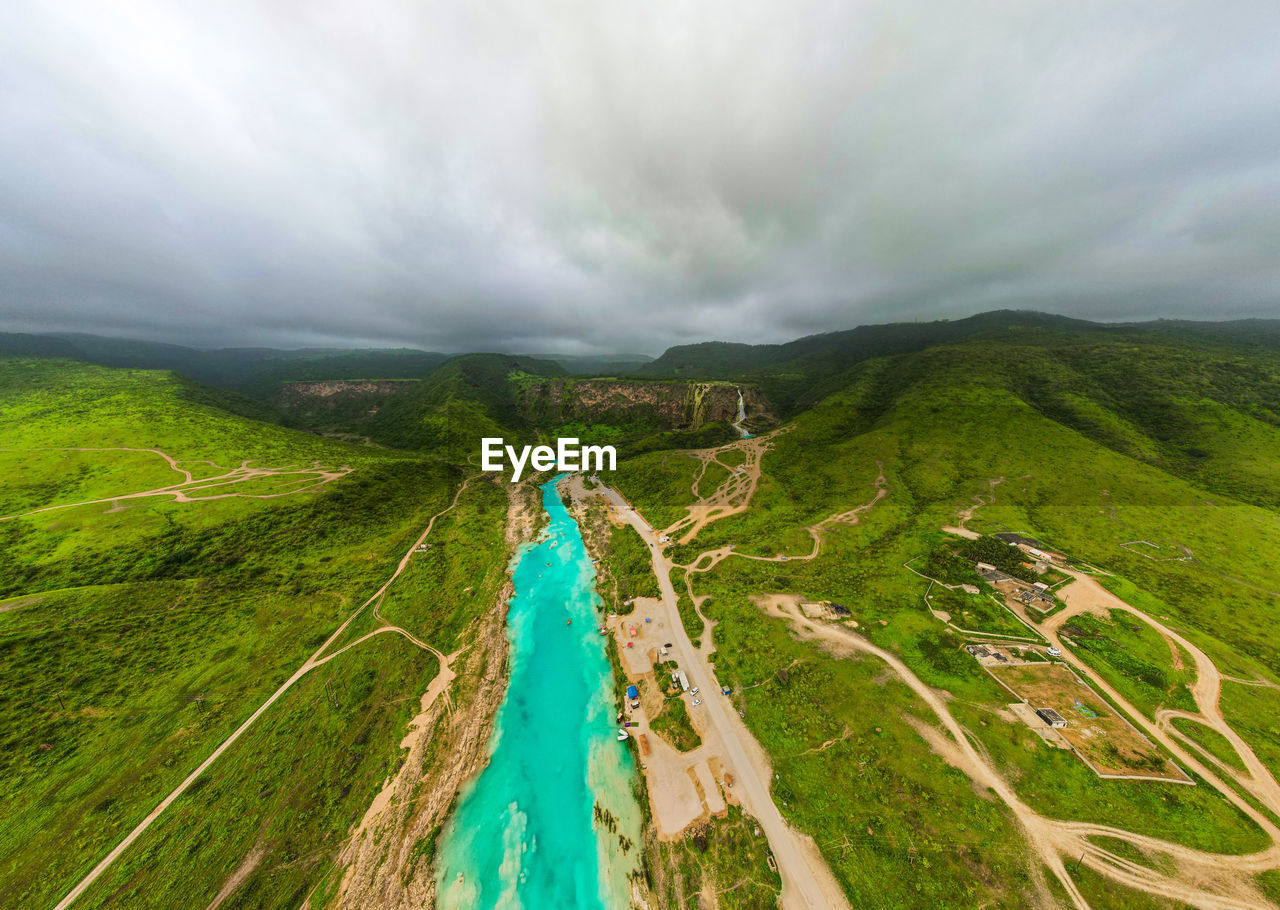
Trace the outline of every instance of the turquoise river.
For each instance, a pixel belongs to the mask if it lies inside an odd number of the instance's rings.
[[[511,645],[508,690],[496,716],[488,766],[462,792],[457,810],[442,833],[438,856],[438,903],[442,910],[581,908],[588,910],[623,910],[630,906],[631,877],[640,866],[641,816],[635,793],[636,773],[627,744],[618,741],[615,717],[619,700],[599,627],[595,572],[578,527],[557,490],[558,477],[542,486],[542,503],[550,522],[540,538],[516,554],[513,595],[508,608],[508,635]]]

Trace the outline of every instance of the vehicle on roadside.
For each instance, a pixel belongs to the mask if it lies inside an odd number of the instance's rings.
[[[694,686],[690,691],[691,695],[696,696],[699,694],[699,687]]]
[[[698,706],[702,704],[702,703],[701,699],[695,698],[692,702],[693,707],[694,706]]]

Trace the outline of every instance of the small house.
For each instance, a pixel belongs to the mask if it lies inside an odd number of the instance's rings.
[[[1065,728],[1067,725],[1067,720],[1051,708],[1042,708],[1036,710],[1036,714],[1051,727],[1056,729]]]

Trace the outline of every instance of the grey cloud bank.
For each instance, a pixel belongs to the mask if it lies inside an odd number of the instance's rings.
[[[773,341],[870,322],[958,315],[1008,305],[1096,318],[1280,316],[1280,5],[1271,3],[849,2],[448,3],[392,2],[135,3],[20,2],[0,5],[0,329],[90,331],[201,344],[388,344],[440,349],[651,350],[691,340]]]

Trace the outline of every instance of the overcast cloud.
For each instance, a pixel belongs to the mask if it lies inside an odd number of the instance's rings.
[[[776,0],[612,0],[156,2],[20,0],[0,4],[0,329],[85,331],[209,345],[392,344],[443,350],[660,351],[666,344],[713,338],[759,342],[895,319],[964,315],[997,307],[1035,308],[1093,318],[1280,316],[1280,2],[1193,2]]]

